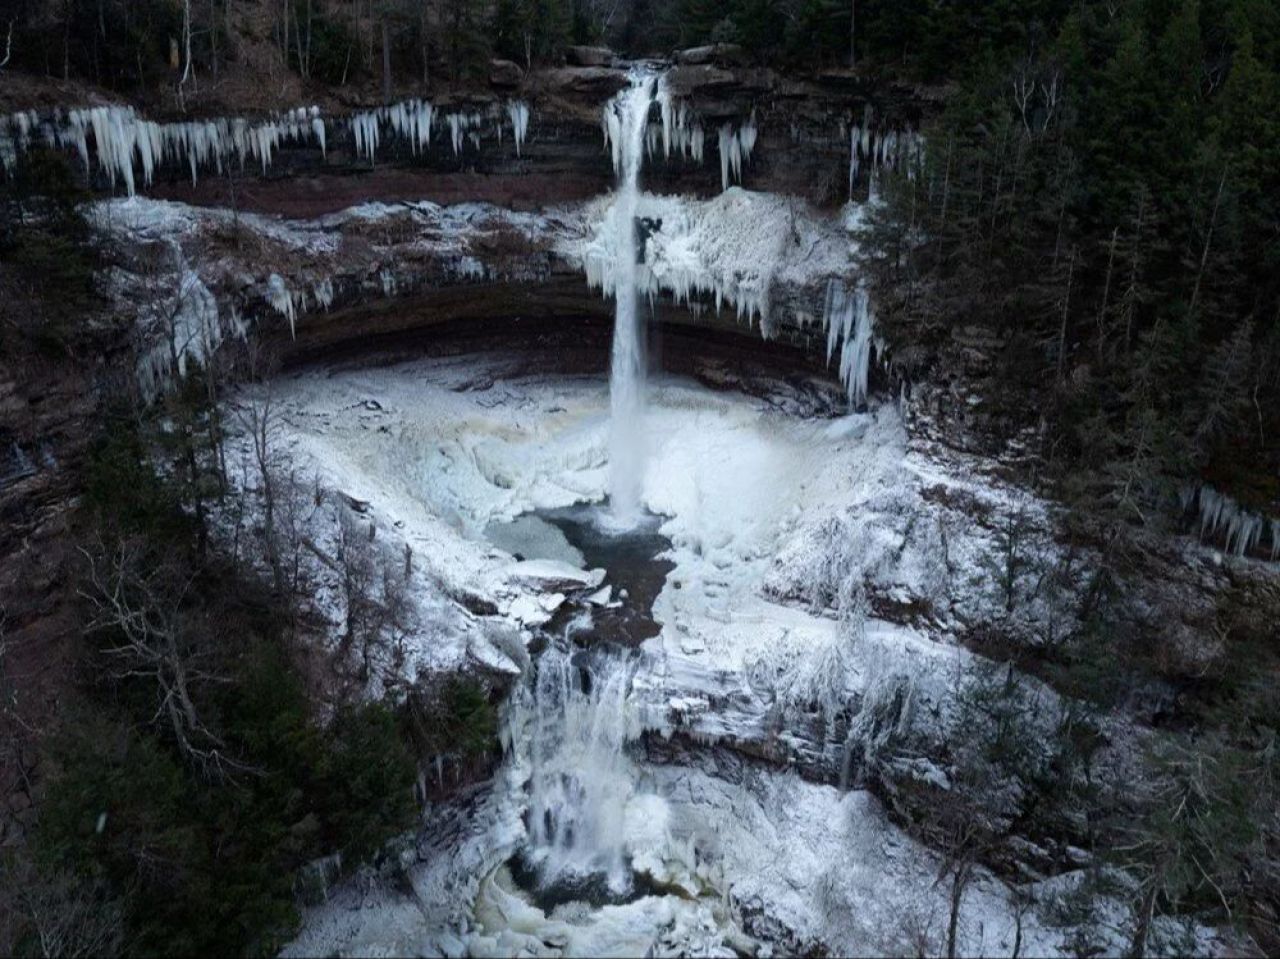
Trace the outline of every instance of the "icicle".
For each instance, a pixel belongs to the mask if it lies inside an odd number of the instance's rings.
[[[757,139],[758,133],[755,123],[754,112],[750,119],[740,128],[739,133],[740,148],[743,161],[749,161],[751,157]]]
[[[852,198],[853,190],[859,170],[859,162],[858,145],[861,135],[859,127],[855,124],[852,128],[850,135],[850,155],[848,179],[848,187],[849,197]]]
[[[1197,505],[1199,514],[1198,535],[1202,542],[1207,538],[1216,538],[1220,533],[1224,538],[1225,552],[1242,557],[1258,547],[1269,522],[1261,516],[1242,509],[1236,501],[1205,483],[1199,488]],[[1280,553],[1280,520],[1269,520],[1270,535],[1272,540],[1271,555],[1273,561]]]
[[[450,128],[452,148],[455,156],[461,152],[464,117],[457,113],[450,113],[447,117],[447,121]]]
[[[838,371],[839,377],[846,390],[848,402],[852,405],[862,404],[867,398],[874,317],[869,308],[869,296],[860,285],[851,295],[839,280],[830,280],[827,287],[824,320],[827,331],[827,361],[829,365],[836,352],[836,345],[840,345]]]
[[[434,112],[431,102],[422,101],[417,108],[416,125],[418,146],[425,151],[430,146],[431,136],[431,130],[434,120]]]
[[[602,115],[602,126],[604,137],[604,145],[610,152],[615,175],[621,174],[623,144],[622,139],[621,121],[611,104],[605,104]]]
[[[511,124],[516,147],[517,156],[521,155],[522,147],[527,134],[530,112],[528,105],[522,101],[508,101],[507,109]]]
[[[719,146],[722,180],[722,190],[727,190],[732,181],[742,182],[742,171],[744,160],[749,160],[757,138],[757,133],[753,117],[735,131],[729,123],[722,125],[719,132]]]
[[[334,297],[334,290],[331,278],[326,277],[314,285],[314,294],[317,304],[321,306],[327,311],[332,304]]]
[[[666,88],[665,79],[660,83],[657,95],[660,111],[664,160],[670,158],[676,114],[670,92]]]
[[[327,158],[327,138],[325,125],[323,120],[317,116],[311,119],[312,133],[321,148],[323,158]]]
[[[355,114],[351,117],[350,122],[354,137],[357,156],[365,157],[371,162],[374,162],[380,138],[380,129],[377,111],[367,111]]]
[[[705,144],[705,130],[700,126],[695,126],[690,135],[690,153],[695,162],[701,164],[704,158]]]
[[[279,313],[289,320],[291,336],[296,339],[296,310],[294,300],[283,278],[276,273],[272,273],[268,280],[267,298],[270,305]]]

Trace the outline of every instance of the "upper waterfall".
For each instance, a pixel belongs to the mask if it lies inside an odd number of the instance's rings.
[[[639,514],[644,465],[643,410],[646,373],[644,332],[638,309],[637,265],[642,253],[637,242],[636,213],[648,118],[657,81],[652,73],[638,72],[632,75],[631,85],[608,102],[604,110],[603,122],[618,179],[615,201],[606,219],[605,229],[611,233],[617,257],[615,272],[615,327],[612,350],[611,377],[610,500],[615,520],[630,526]]]

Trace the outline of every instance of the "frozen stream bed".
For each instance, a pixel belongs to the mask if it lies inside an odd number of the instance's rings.
[[[645,423],[647,456],[641,503],[659,518],[667,574],[651,610],[660,631],[632,649],[584,658],[572,635],[593,612],[618,602],[606,569],[590,569],[581,550],[524,515],[602,500],[607,482],[609,391],[603,377],[527,373],[527,356],[419,360],[391,367],[307,372],[275,380],[269,394],[276,445],[294,470],[375,527],[382,549],[412,557],[413,595],[421,618],[396,669],[406,673],[477,667],[518,677],[503,714],[505,759],[493,784],[468,801],[429,811],[403,883],[352,880],[313,910],[287,954],[558,955],[761,955],[819,948],[846,955],[940,949],[948,910],[937,858],[890,823],[873,795],[837,786],[844,757],[860,745],[841,716],[909,683],[914,722],[937,720],[963,651],[946,641],[949,607],[938,596],[968,590],[948,573],[984,548],[980,529],[967,533],[920,494],[925,487],[967,485],[909,450],[894,406],[856,415],[805,418],[781,412],[789,386],[762,398],[667,378],[652,383]],[[1010,888],[984,873],[967,890],[959,940],[967,954],[1011,954],[1017,909]],[[599,874],[617,895],[538,908],[507,865],[516,854],[552,876]],[[1023,954],[1057,954],[1065,935],[1031,909],[1022,919]],[[341,604],[335,573],[318,567],[317,611],[339,628]],[[933,609],[928,625],[876,618],[875,598]],[[323,554],[332,538],[332,516],[316,508],[309,540]],[[683,742],[678,761],[650,761],[644,740]],[[235,399],[241,412],[269,401],[264,387]],[[966,491],[999,502],[1010,495],[994,486]]]

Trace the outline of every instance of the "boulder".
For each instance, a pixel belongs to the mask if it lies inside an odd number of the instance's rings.
[[[671,69],[666,76],[667,87],[678,96],[704,96],[710,93],[718,96],[731,95],[750,96],[772,90],[776,84],[776,79],[772,71],[760,68],[739,68],[731,69],[709,64],[681,64]]]
[[[584,67],[609,67],[617,57],[613,51],[606,47],[596,46],[569,46],[566,51],[566,59],[569,64]]]
[[[524,71],[518,64],[512,61],[503,59],[493,59],[490,63],[489,81],[491,86],[505,89],[516,88],[522,84],[524,77]]]
[[[546,72],[541,78],[543,87],[549,92],[563,96],[578,95],[588,95],[596,98],[607,97],[628,85],[627,73],[623,70],[604,67],[565,67]]]
[[[683,65],[736,65],[746,63],[745,56],[742,48],[736,44],[718,43],[690,48],[676,52],[674,56],[676,63]]]

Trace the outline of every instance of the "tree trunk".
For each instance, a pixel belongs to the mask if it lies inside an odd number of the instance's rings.
[[[950,896],[950,906],[947,937],[947,959],[955,959],[956,954],[958,931],[958,924],[963,896],[968,879],[969,869],[967,862],[960,862],[955,865]]]
[[[210,0],[209,13],[212,72],[215,80],[219,77],[218,35],[217,4],[216,0]]]
[[[1227,168],[1225,165],[1218,185],[1211,217],[1200,260],[1192,295],[1189,306],[1189,314],[1194,316],[1200,295],[1202,281],[1211,247],[1212,240],[1227,175]]]
[[[1147,942],[1154,910],[1156,895],[1156,883],[1152,880],[1144,890],[1141,902],[1129,953],[1130,959],[1142,959],[1146,954]]]
[[[428,17],[429,5],[424,1],[420,8],[420,44],[422,63],[422,81],[425,87],[430,85],[429,42],[429,24]]]
[[[1106,337],[1106,319],[1109,303],[1109,295],[1112,283],[1114,265],[1119,232],[1119,228],[1115,227],[1113,233],[1109,247],[1109,253],[1101,304],[1098,317],[1098,341],[1097,352],[1099,357],[1103,355]]]
[[[851,69],[856,68],[856,0],[850,0],[850,6],[851,18],[849,42],[850,64]]]
[[[1061,386],[1065,367],[1065,340],[1067,331],[1076,255],[1074,247],[1070,254],[1068,269],[1067,286],[1063,297],[1061,318],[1058,341],[1058,350],[1056,380],[1058,386]]]
[[[391,65],[390,34],[389,25],[385,15],[381,20],[383,91],[384,102],[390,104],[392,88]]]
[[[949,184],[954,144],[953,140],[949,136],[948,141],[948,149],[942,191],[942,198],[940,216],[940,229],[945,230],[947,219],[949,196]]]

